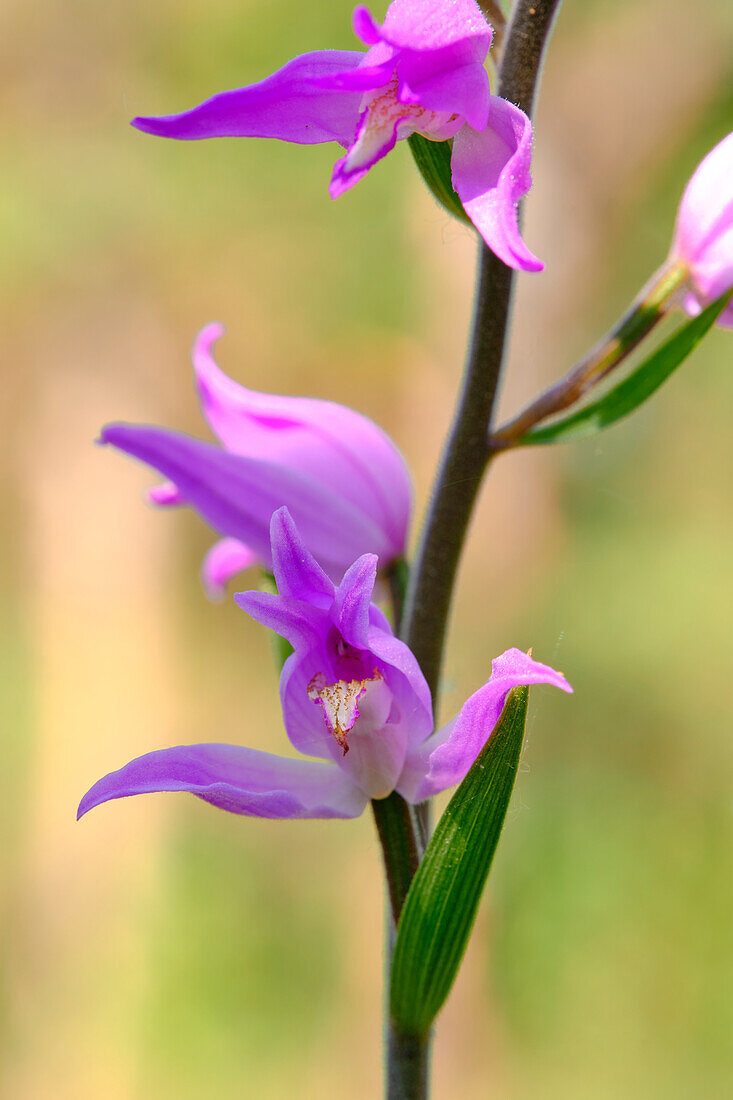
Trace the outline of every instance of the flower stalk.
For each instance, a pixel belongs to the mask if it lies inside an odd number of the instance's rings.
[[[501,374],[513,287],[513,271],[482,243],[479,255],[479,268],[472,331],[462,387],[452,425],[435,482],[429,510],[407,592],[404,618],[401,634],[417,657],[436,703],[448,615],[457,568],[476,498],[491,455],[486,438],[490,427]],[[561,0],[517,0],[509,22],[499,74],[498,95],[516,104],[531,118],[542,62]]]
[[[489,451],[501,451],[517,446],[527,431],[548,418],[572,406],[620,365],[663,318],[671,302],[687,279],[689,272],[686,264],[680,261],[667,261],[652,277],[620,320],[602,339],[563,379],[547,389],[534,400],[518,415],[490,436]]]
[[[400,635],[413,650],[431,691],[435,708],[437,701],[446,629],[457,568],[474,506],[491,455],[487,443],[503,362],[515,273],[482,242],[479,255],[479,267],[472,332],[462,386],[451,429],[435,481],[430,507],[409,583]],[[499,95],[516,104],[531,118],[542,62],[561,0],[517,0],[507,30],[499,76]],[[405,1036],[387,1029],[387,1100],[424,1100],[428,1093],[429,1035]],[[422,825],[427,823],[427,812],[422,811]],[[390,859],[385,847],[385,863]]]

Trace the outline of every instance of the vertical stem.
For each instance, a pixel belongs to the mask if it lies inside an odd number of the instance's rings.
[[[372,810],[383,853],[385,872],[390,901],[392,920],[395,929],[411,882],[424,851],[421,834],[417,824],[414,808],[394,791],[385,798],[371,800]]]
[[[487,438],[499,385],[515,274],[482,243],[479,255],[479,271],[472,332],[461,393],[434,487],[431,503],[407,594],[402,635],[415,654],[437,701],[447,621],[458,563],[477,496],[488,462]],[[546,47],[561,0],[517,0],[509,23],[499,75],[498,94],[518,105],[531,117]]]
[[[390,1029],[389,1042],[391,1055],[387,1069],[387,1100],[423,1100],[428,1094],[429,1062],[429,1043],[427,1038],[420,1036],[407,1036],[398,1034]]]
[[[502,365],[513,284],[513,272],[483,245],[480,250],[478,284],[475,302],[473,328],[461,394],[438,474],[415,568],[409,583],[401,635],[414,651],[436,701],[446,627],[457,566],[474,504],[488,460],[488,436]],[[519,105],[531,116],[539,74],[551,28],[561,0],[517,0],[508,27],[499,77],[498,94]],[[428,1088],[429,1036],[400,1036],[387,1026],[387,1100],[425,1100]],[[404,824],[404,813],[398,804],[386,808],[387,799],[372,803],[381,837],[380,815],[398,810]],[[413,830],[414,846],[419,847],[420,837]],[[390,878],[390,895],[398,894]],[[385,846],[385,863],[389,866],[390,856]]]

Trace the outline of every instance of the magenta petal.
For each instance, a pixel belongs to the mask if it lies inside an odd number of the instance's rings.
[[[356,68],[363,61],[364,53],[332,50],[308,53],[296,57],[275,73],[255,84],[217,94],[191,110],[176,115],[135,118],[132,123],[136,128],[154,135],[187,140],[229,136],[264,137],[304,144],[311,144],[335,141],[346,144],[353,138],[359,113],[360,92],[330,90],[318,86],[318,80],[334,73]]]
[[[318,607],[330,607],[335,590],[332,582],[319,565],[303,541],[287,508],[283,506],[273,514],[270,523],[270,536],[272,551],[273,571],[278,592],[281,597],[309,602]]]
[[[371,46],[375,45],[382,40],[382,30],[380,26],[376,21],[367,7],[363,5],[359,5],[353,10],[352,23],[355,35],[361,39],[366,45]]]
[[[166,749],[144,755],[98,781],[86,794],[80,803],[77,818],[106,801],[138,794],[168,791],[184,791],[192,793],[212,805],[233,813],[266,818],[352,818],[360,815],[367,802],[366,796],[337,766],[280,757],[248,748],[223,744],[201,744]]]
[[[517,204],[531,186],[530,168],[531,156],[531,122],[518,107],[499,97],[492,96],[487,130],[480,133],[468,126],[463,127],[454,138],[452,161],[453,184],[469,217],[491,250],[508,266],[527,271],[541,271],[544,265],[526,247],[519,232],[517,218]]]
[[[498,722],[509,691],[517,686],[541,683],[553,685],[567,692],[572,692],[572,688],[561,674],[548,666],[536,662],[527,654],[517,649],[509,649],[492,662],[492,675],[488,682],[467,700],[457,717],[408,754],[404,769],[396,788],[409,802],[418,803],[462,780]]]
[[[482,64],[469,59],[465,62],[455,56],[456,50],[452,49],[427,55],[414,51],[404,51],[401,57],[400,76],[402,98],[409,91],[409,99],[429,110],[455,113],[462,117],[468,125],[477,130],[484,130],[489,120],[491,98],[489,77]]]
[[[333,607],[333,621],[347,643],[360,649],[366,649],[368,645],[368,635],[370,623],[370,609],[377,571],[377,558],[373,555],[364,555],[347,570],[339,587],[336,592]]]
[[[295,600],[283,598],[273,593],[268,593],[253,590],[235,593],[234,598],[236,604],[256,621],[287,639],[294,648],[302,649],[312,648],[320,642],[323,632],[324,614],[303,602]]]
[[[397,116],[389,128],[378,132],[375,140],[369,142],[369,112],[365,111],[359,122],[355,141],[347,151],[346,155],[335,163],[329,187],[329,196],[335,200],[363,179],[373,166],[386,156],[396,146],[401,119]],[[368,143],[362,152],[362,143],[365,139]]]
[[[717,144],[698,165],[685,190],[679,207],[673,253],[693,264],[719,236],[733,226],[733,132]]]
[[[371,621],[368,637],[368,648],[373,654],[380,668],[387,670],[400,714],[400,724],[405,727],[408,749],[424,742],[433,728],[434,721],[430,689],[414,655],[408,646],[398,638],[374,624],[376,608],[372,608]]]
[[[175,507],[183,505],[186,503],[185,499],[178,488],[174,483],[168,481],[151,488],[147,491],[147,496],[149,501],[158,507]]]
[[[390,63],[398,69],[401,101],[418,104],[428,110],[458,114],[476,129],[483,130],[488,120],[490,96],[489,81],[483,65],[491,44],[493,32],[476,0],[454,0],[450,3],[427,4],[422,0],[396,0],[390,6],[381,27],[366,8],[360,5],[355,11],[353,20],[355,33],[373,48],[369,53],[375,57],[377,49],[390,47],[394,53]]]
[[[685,262],[689,267],[692,293],[684,303],[684,308],[694,315],[733,285],[733,132],[714,147],[696,169],[687,186],[680,203],[671,257]],[[721,327],[733,326],[733,303],[728,305],[716,322]]]
[[[267,565],[271,564],[269,526],[271,514],[284,504],[290,508],[308,545],[334,576],[341,573],[344,561],[354,560],[366,548],[388,560],[391,555],[384,535],[364,513],[294,469],[229,453],[212,444],[193,439],[180,433],[149,426],[117,424],[107,426],[101,434],[100,443],[110,444],[152,466],[178,486],[188,502],[218,533],[242,541]]]
[[[207,593],[212,600],[220,600],[224,598],[227,583],[232,577],[258,563],[257,555],[243,543],[233,538],[224,538],[215,543],[207,553],[202,564],[202,580]]]
[[[354,11],[354,30],[364,41],[371,45],[379,39],[401,49],[432,51],[473,43],[473,58],[482,61],[486,56],[491,44],[493,32],[476,0],[444,0],[440,2],[421,0],[392,0],[381,28],[362,4]]]
[[[357,92],[362,94],[366,92],[375,90],[389,83],[394,71],[395,63],[393,52],[390,51],[388,58],[377,64],[363,64],[357,68],[335,73],[319,78],[317,85],[325,90]],[[342,144],[348,144],[345,140]]]
[[[329,401],[267,394],[245,388],[228,377],[215,362],[211,348],[223,331],[222,325],[211,324],[202,329],[194,342],[193,361],[203,413],[214,432],[226,448],[234,453],[286,465],[307,476],[366,515],[385,534],[385,552],[390,558],[403,553],[412,507],[411,481],[406,463],[389,436],[371,420],[349,408]],[[340,573],[356,555],[343,560]]]

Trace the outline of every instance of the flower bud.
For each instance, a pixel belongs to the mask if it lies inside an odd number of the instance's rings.
[[[679,206],[671,259],[684,262],[689,270],[688,293],[683,303],[685,310],[695,316],[707,305],[733,286],[733,132],[712,149],[700,164],[689,181]],[[733,303],[729,303],[716,323],[725,327],[733,327]]]

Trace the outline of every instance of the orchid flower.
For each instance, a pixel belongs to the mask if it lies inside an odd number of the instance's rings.
[[[100,442],[117,448],[155,468],[170,481],[149,491],[151,500],[162,507],[188,503],[223,537],[207,554],[202,571],[205,586],[213,598],[221,595],[229,578],[256,562],[271,567],[269,528],[272,513],[283,504],[289,506],[309,546],[319,555],[329,576],[339,577],[356,556],[366,551],[376,554],[385,568],[404,552],[412,505],[411,483],[408,468],[393,442],[374,422],[347,407],[325,400],[264,394],[243,387],[224,374],[213,359],[212,346],[223,330],[219,324],[209,324],[196,337],[192,357],[202,412],[221,447],[160,427],[112,423],[101,431]]]
[[[697,167],[686,188],[680,204],[671,256],[673,260],[683,261],[688,266],[690,288],[683,304],[687,313],[697,315],[707,305],[733,286],[733,132],[715,146]],[[718,318],[717,324],[726,327],[733,327],[733,301]]]
[[[329,191],[335,199],[365,176],[397,143],[415,133],[433,141],[452,140],[452,180],[468,216],[491,250],[510,267],[535,272],[544,267],[523,242],[517,224],[516,204],[530,188],[531,124],[522,109],[492,94],[484,65],[494,34],[476,0],[392,0],[381,26],[364,6],[356,7],[353,17],[354,32],[368,48],[367,52],[327,50],[302,54],[259,83],[215,95],[189,111],[165,117],[135,117],[132,125],[148,133],[181,140],[231,136],[275,138],[303,145],[337,141],[347,152],[335,165]]]
[[[514,648],[494,660],[490,680],[467,700],[457,717],[434,733],[430,690],[410,649],[395,637],[385,616],[371,600],[376,574],[377,557],[368,553],[357,559],[336,587],[306,548],[286,508],[281,508],[271,517],[272,563],[279,594],[240,592],[234,599],[250,616],[287,639],[295,650],[282,667],[280,693],[285,729],[292,745],[305,759],[287,758],[240,746],[213,744],[174,747],[143,755],[98,781],[81,800],[78,816],[103,802],[136,794],[164,791],[187,791],[217,807],[233,813],[269,818],[354,818],[362,812],[370,799],[382,799],[395,790],[415,804],[461,781],[496,725],[509,691],[520,684],[548,683],[568,692],[572,690],[562,675]]]

